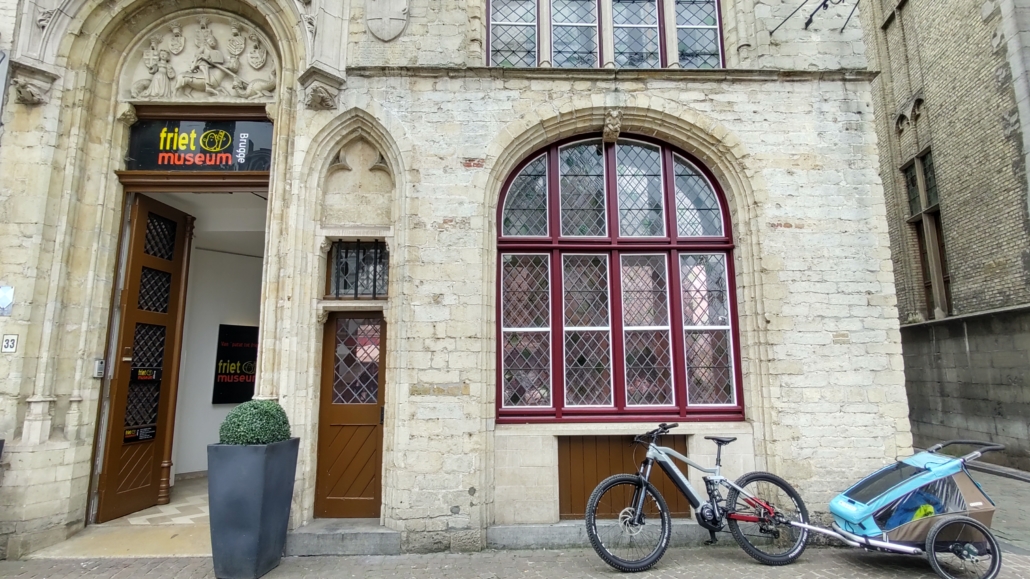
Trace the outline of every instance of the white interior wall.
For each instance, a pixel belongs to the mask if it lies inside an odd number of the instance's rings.
[[[249,194],[218,195],[208,194],[156,194],[147,195],[196,217],[188,283],[172,455],[172,475],[207,471],[206,446],[218,441],[218,430],[222,421],[235,404],[211,404],[212,396],[219,324],[258,326],[259,321],[265,206],[264,200]]]

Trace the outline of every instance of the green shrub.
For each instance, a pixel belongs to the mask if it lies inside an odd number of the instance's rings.
[[[288,440],[291,436],[290,427],[287,416],[279,404],[273,400],[251,400],[236,407],[229,413],[221,425],[219,431],[221,444],[238,445],[263,445]]]

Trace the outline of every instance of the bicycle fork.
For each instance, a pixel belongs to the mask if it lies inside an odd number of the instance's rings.
[[[631,504],[634,509],[634,513],[632,521],[632,525],[639,525],[643,524],[643,516],[644,502],[646,495],[646,488],[653,465],[654,459],[647,458],[642,462],[638,474],[642,483],[635,489]]]

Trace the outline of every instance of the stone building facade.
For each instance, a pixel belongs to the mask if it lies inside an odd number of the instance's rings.
[[[866,29],[872,62],[881,72],[873,84],[881,160],[880,172],[886,195],[913,432],[917,446],[947,439],[991,440],[1008,445],[1005,454],[991,454],[984,459],[1030,470],[1030,391],[1025,380],[1030,363],[1030,230],[1026,163],[1030,98],[1027,69],[1030,4],[1020,0],[962,1],[884,0],[865,9]]]
[[[770,34],[793,8],[771,0],[614,5],[601,1],[587,26],[598,34],[569,52],[596,64],[575,69],[556,67],[546,47],[567,47],[566,30],[518,2],[490,6],[478,0],[361,2],[56,0],[21,4],[13,37],[12,76],[0,145],[0,198],[4,203],[0,284],[14,289],[10,316],[0,318],[3,335],[18,335],[17,351],[0,356],[0,436],[7,441],[0,459],[0,552],[13,559],[60,540],[105,517],[105,495],[159,487],[156,500],[167,500],[169,486],[183,466],[217,438],[211,394],[215,342],[191,337],[206,322],[260,327],[254,397],[279,400],[301,442],[291,526],[295,530],[316,521],[332,491],[319,482],[333,401],[369,393],[338,390],[338,383],[371,385],[368,363],[376,357],[382,443],[376,449],[375,516],[412,551],[482,549],[501,526],[556,524],[563,515],[559,448],[571,440],[637,434],[662,421],[679,421],[688,451],[702,462],[715,458],[707,433],[738,437],[723,456],[729,477],[764,468],[789,477],[814,511],[851,481],[911,448],[893,272],[872,105],[874,92],[858,16],[840,33],[851,7],[823,11],[807,30],[797,18]],[[670,301],[682,317],[663,321],[678,349],[684,332],[720,333],[721,349],[705,346],[710,365],[677,353],[650,374],[664,376],[665,397],[634,411],[622,353],[605,349],[601,364],[615,395],[578,408],[555,387],[587,365],[574,359],[554,366],[535,401],[513,391],[533,374],[509,358],[502,326],[506,253],[540,254],[502,231],[504,195],[532,178],[531,161],[572,149],[601,156],[618,175],[598,190],[614,210],[604,217],[613,228],[618,207],[609,189],[658,191],[677,204],[681,177],[705,198],[679,213],[715,215],[716,234],[660,236],[648,248],[670,268],[708,280],[696,296]],[[188,123],[268,123],[275,127],[261,147],[266,164],[235,172],[138,169],[147,150],[168,164],[192,155]],[[144,365],[128,318],[156,320],[135,275],[170,279],[160,308],[184,308],[167,326],[166,362]],[[348,300],[341,266],[358,240],[389,252],[378,295]],[[552,256],[588,254],[612,263],[637,240],[555,240]],[[179,399],[153,398],[153,421],[130,422],[121,382],[128,375],[130,393],[179,388]],[[249,273],[201,286],[194,281],[230,269],[215,258],[261,257],[254,283],[221,295]],[[172,232],[167,255],[176,268],[153,271],[160,248],[143,247],[141,218]],[[721,372],[717,405],[694,404],[700,369]],[[622,164],[622,151],[662,160],[662,176]],[[131,460],[153,465],[154,477],[111,483]],[[719,330],[687,314],[727,303]],[[603,282],[594,297],[622,291],[631,268],[612,265],[624,285]],[[556,209],[562,185],[556,177],[537,195]],[[253,292],[254,319],[226,314]],[[686,269],[689,256],[713,258],[724,269]],[[200,133],[201,146],[219,152],[221,128]],[[191,264],[182,263],[182,229],[193,229]],[[529,66],[501,67],[514,45]],[[710,10],[699,25],[677,25],[695,9]],[[659,202],[656,208],[670,232],[677,218]],[[528,34],[535,42],[505,44],[512,34]],[[186,455],[184,437],[206,433]],[[610,318],[604,339],[626,345],[615,333]],[[130,269],[141,246],[145,273]],[[562,333],[560,314],[542,329]],[[247,135],[226,128],[234,147]],[[633,50],[625,38],[651,44]]]

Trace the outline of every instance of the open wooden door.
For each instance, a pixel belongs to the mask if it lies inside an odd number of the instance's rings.
[[[127,255],[124,288],[119,298],[121,316],[117,336],[116,358],[112,362],[109,416],[98,494],[97,522],[105,522],[137,511],[167,501],[170,455],[188,263],[188,238],[193,218],[182,212],[137,194],[131,208]]]
[[[315,516],[329,518],[376,518],[380,516],[382,489],[381,479],[383,430],[385,323],[380,312],[356,312],[331,316],[325,326],[318,441],[315,508]]]

